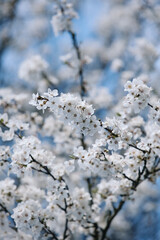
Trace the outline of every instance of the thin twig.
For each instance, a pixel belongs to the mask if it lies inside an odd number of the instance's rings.
[[[142,149],[133,144],[128,144],[128,146],[132,147],[144,153],[145,155],[145,153],[149,153],[149,151],[145,150]]]
[[[44,225],[43,230],[47,233],[52,235],[53,239],[58,240],[59,240],[55,233],[49,229],[44,221],[39,219],[40,223],[42,223]]]
[[[81,88],[80,93],[82,100],[85,95],[86,90],[84,84],[84,79],[83,66],[82,61],[80,48],[78,44],[77,36],[76,35],[73,31],[69,30],[68,32],[72,40],[73,45],[77,55],[77,57],[79,61],[79,69],[78,73],[80,78],[80,88]]]
[[[2,204],[0,202],[0,207],[2,208],[2,212],[3,211],[10,216],[13,222],[14,226],[13,227],[9,225],[9,227],[13,229],[13,230],[17,232],[18,230],[16,226],[16,224],[14,220],[11,216],[11,214],[9,210]]]
[[[110,216],[107,221],[106,227],[102,230],[102,234],[101,239],[102,240],[106,239],[106,236],[107,232],[109,229],[112,222],[115,217],[119,212],[122,208],[125,202],[124,200],[121,200],[117,208],[115,208],[115,210],[113,214],[113,215]]]
[[[30,154],[29,156],[31,157],[32,161],[33,162],[37,163],[41,168],[45,170],[45,173],[52,177],[55,181],[56,179],[51,173],[47,166],[44,166],[39,162]],[[35,168],[35,170],[36,170],[36,169]]]
[[[130,181],[134,182],[136,181],[126,175],[125,173],[121,174],[127,179]]]

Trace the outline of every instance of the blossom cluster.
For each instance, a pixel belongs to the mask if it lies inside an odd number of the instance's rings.
[[[128,240],[133,234],[133,217],[140,215],[141,209],[149,214],[156,209],[160,196],[156,182],[160,175],[160,131],[159,44],[155,37],[159,32],[159,7],[157,3],[134,0],[127,1],[119,0],[101,2],[104,9],[100,14],[99,19],[95,14],[95,28],[89,41],[80,44],[78,33],[73,29],[73,21],[82,10],[82,3],[70,0],[55,0],[54,2],[45,0],[37,0],[23,1],[8,1],[2,4],[2,30],[0,34],[0,56],[6,49],[6,43],[13,45],[22,58],[27,45],[27,55],[31,56],[20,64],[18,75],[20,83],[16,89],[0,88],[0,158],[0,240],[16,239],[21,240],[66,240],[73,239],[100,240],[111,239]],[[19,19],[26,21],[24,37],[15,38],[18,29]],[[51,25],[56,36],[64,32],[64,41],[60,38],[55,38],[55,44],[51,41],[52,37],[49,30]],[[150,26],[152,26],[153,36],[147,39]],[[36,46],[30,53],[28,46]],[[83,1],[87,12],[88,1]],[[151,225],[156,223],[150,217]],[[127,93],[125,98],[122,85]],[[27,88],[23,89],[23,84],[28,84]],[[5,22],[11,26],[5,28]],[[33,53],[39,49],[40,54]],[[59,51],[61,56],[55,56]],[[145,221],[141,221],[141,228],[143,225]],[[11,33],[6,35],[9,28]],[[31,95],[35,91],[40,93],[35,94]]]
[[[19,70],[19,76],[20,78],[25,80],[28,81],[38,80],[42,78],[44,73],[45,73],[48,67],[48,65],[46,61],[41,58],[41,56],[37,55],[31,57],[22,63]]]
[[[41,233],[43,226],[44,225],[40,223],[39,217],[41,209],[41,207],[38,202],[37,202],[33,200],[29,200],[24,203],[23,202],[19,204],[18,205],[14,210],[14,212],[12,216],[14,218],[16,225],[20,231],[21,231],[27,234],[29,232],[31,236],[33,236],[34,239],[38,239]]]
[[[141,112],[139,111],[143,109],[147,106],[150,95],[151,88],[150,88],[145,84],[144,83],[140,78],[136,78],[138,79],[133,79],[133,81],[127,81],[127,83],[125,85],[125,91],[129,92],[125,98],[124,102],[124,106],[132,109],[136,113]]]
[[[73,6],[71,2],[67,2],[66,0],[62,1],[59,1],[59,3],[57,3],[56,9],[56,13],[52,18],[51,23],[53,27],[54,32],[56,36],[61,32],[66,31],[71,31],[72,29],[72,19],[78,17],[78,15],[73,8]]]
[[[8,141],[12,140],[15,134],[15,133],[17,130],[22,131],[27,130],[29,128],[29,124],[28,123],[24,123],[23,121],[16,119],[13,117],[9,119],[8,118],[8,114],[6,113],[2,114],[0,114],[0,127],[1,125],[0,132],[0,137],[1,137],[3,141]]]
[[[59,116],[62,121],[65,121],[72,126],[75,127],[78,132],[80,132],[85,135],[89,135],[92,136],[100,130],[100,122],[99,122],[94,114],[94,110],[91,105],[87,104],[86,101],[81,101],[80,97],[67,93],[69,94],[62,94],[58,97],[58,91],[56,90],[50,91],[52,90],[48,89],[48,93],[44,93],[44,96],[40,96],[37,92],[37,95],[33,94],[33,100],[30,101],[30,104],[37,107],[38,110],[42,109],[43,111],[47,108],[49,108],[54,114]]]

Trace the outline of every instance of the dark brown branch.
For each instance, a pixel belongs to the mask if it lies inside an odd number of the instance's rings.
[[[84,81],[83,65],[82,63],[81,52],[78,43],[76,34],[72,31],[71,30],[67,32],[70,34],[75,51],[76,51],[77,57],[79,61],[80,65],[79,69],[80,85],[80,93],[82,100],[85,95],[86,91]],[[91,179],[89,178],[86,179],[88,185],[88,189],[91,197],[90,206],[94,205],[93,204],[92,187]],[[97,223],[94,223],[94,232],[93,236],[95,240],[98,239],[98,230],[99,228]],[[82,145],[85,150],[86,148],[86,146],[84,136],[82,133],[81,138],[81,145]]]
[[[66,216],[65,227],[63,235],[63,240],[65,240],[68,236],[67,232],[68,230],[68,218]]]
[[[148,106],[152,108],[154,108],[153,105],[152,106],[149,102],[148,105]]]
[[[125,173],[121,174],[127,179],[132,182],[134,182],[136,181],[126,175]]]
[[[4,128],[4,130],[10,130],[10,129],[5,123],[4,125],[2,118],[0,121],[0,126]],[[19,135],[17,131],[14,131],[14,134],[18,136],[18,138],[22,139],[22,136],[20,134]]]
[[[144,153],[145,154],[146,153],[150,153],[146,150],[144,150],[140,148],[133,144],[128,144],[128,146],[132,147]]]
[[[10,0],[11,8],[10,6],[11,11],[10,9],[8,16],[1,17],[0,20],[0,24],[2,28],[3,26],[1,25],[7,24],[5,23],[12,24],[13,21],[16,16],[16,8],[19,1],[20,0],[12,0],[11,2]],[[2,56],[6,48],[8,47],[11,42],[13,38],[10,33],[10,27],[9,24],[7,28],[8,32],[1,40],[0,45],[0,66],[1,68],[1,64]]]
[[[69,230],[68,227],[68,220],[67,215],[66,217],[65,226],[63,236],[63,240],[64,240],[68,237],[67,232]],[[65,214],[67,214],[67,209],[68,205],[67,207],[67,202],[65,198],[64,200],[65,206],[64,210]]]
[[[144,153],[145,155],[145,153],[149,153],[149,151],[145,150],[142,149],[131,143],[129,143],[128,146],[132,147]],[[120,136],[119,135],[114,133],[113,130],[112,130],[108,128],[103,128],[106,130],[115,138]]]
[[[37,171],[48,175],[52,177],[54,181],[55,180],[57,179],[51,174],[51,173],[47,166],[44,166],[35,159],[34,158],[30,153],[30,156],[32,160],[32,162],[36,163],[37,164],[43,169],[44,169],[44,171],[40,169],[35,169],[37,168],[32,167],[32,169]],[[68,219],[66,216],[65,227],[63,235],[63,240],[64,240],[68,237],[67,232],[69,230],[68,227]],[[67,213],[67,202],[65,198],[64,200],[65,206],[64,208],[62,207],[58,204],[57,205],[61,210],[65,212],[66,215]],[[65,189],[68,190],[69,190],[68,186],[65,181],[61,176],[60,182],[61,181],[65,182]],[[54,239],[58,239],[55,234],[47,229],[47,231],[53,235],[54,235]],[[69,193],[68,194],[70,197]]]
[[[40,166],[41,168],[45,170],[45,174],[47,174],[53,178],[55,181],[56,179],[51,173],[47,166],[44,166],[39,162],[35,159],[34,158],[30,153],[30,156],[32,160],[32,162],[34,162]],[[36,170],[35,168],[34,170]]]
[[[38,172],[46,174],[48,173],[42,170],[38,169],[37,169],[33,167],[32,168],[32,169]]]
[[[81,134],[81,139],[80,137],[81,144],[84,149],[88,148],[87,147],[85,143],[85,139],[83,134]]]
[[[148,102],[148,106],[152,108],[156,111],[160,110],[159,109],[158,107],[155,107],[149,103]]]
[[[119,212],[122,208],[125,202],[124,200],[121,200],[117,208],[115,208],[114,213],[108,218],[106,226],[102,231],[102,233],[101,240],[107,239],[106,238],[107,231],[109,230],[109,229],[112,222],[115,217]]]
[[[15,221],[14,220],[11,216],[11,214],[9,210],[2,204],[0,202],[0,206],[2,210],[3,211],[10,216],[13,222],[14,226],[13,227],[9,225],[9,227],[13,229],[13,230],[17,232],[18,231],[16,225]]]
[[[82,62],[81,53],[78,43],[76,34],[73,31],[69,30],[68,32],[71,37],[74,48],[76,52],[77,56],[78,59],[80,64],[79,65],[79,72],[78,72],[80,80],[80,89],[81,87],[80,92],[81,97],[83,100],[84,95],[85,97],[86,90],[84,84],[84,79],[83,66]]]
[[[51,235],[52,235],[53,239],[58,240],[59,240],[57,236],[55,235],[57,234],[49,229],[44,221],[39,219],[40,223],[42,223],[44,225],[43,230],[47,233]]]
[[[0,207],[1,207],[3,211],[11,216],[11,214],[7,208],[2,204],[0,202]]]
[[[106,130],[114,137],[119,137],[119,135],[114,133],[113,130],[110,129],[106,127],[107,128],[103,128]]]
[[[83,67],[81,53],[80,48],[78,42],[76,33],[74,32],[70,29],[67,30],[67,31],[71,38],[73,46],[76,52],[77,58],[78,59],[80,64],[79,65],[79,70],[78,72],[80,80],[80,89],[81,87],[80,92],[81,97],[83,100],[84,95],[85,97],[86,90],[84,84],[84,78]],[[62,14],[65,15],[64,11],[65,11],[62,5],[58,0],[57,3],[60,9]]]
[[[139,169],[138,171],[138,175],[136,180],[134,180],[130,178],[123,173],[123,176],[129,180],[130,181],[132,181],[132,185],[131,190],[132,188],[135,192],[141,182],[147,179],[152,175],[159,171],[160,171],[160,168],[156,168],[151,171],[148,170],[147,165],[147,161],[145,158],[143,159],[144,163],[142,170]],[[113,209],[115,210],[114,211],[112,215],[108,217],[107,223],[105,228],[102,231],[102,235],[101,240],[102,240],[106,239],[106,235],[108,231],[113,220],[122,208],[125,202],[123,199],[120,202],[118,207]],[[129,197],[129,194],[128,194],[124,196],[127,197]]]
[[[91,207],[93,204],[93,200],[92,191],[92,187],[91,178],[87,177],[89,178],[86,178],[87,183],[88,187],[88,190],[91,197],[90,204]]]

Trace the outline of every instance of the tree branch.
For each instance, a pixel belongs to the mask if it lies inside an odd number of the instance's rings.
[[[9,210],[1,203],[0,202],[0,206],[2,210],[3,211],[11,217],[12,221],[13,221],[14,227],[13,227],[9,225],[9,227],[13,229],[13,230],[17,232],[18,230],[16,226],[16,224],[14,220],[11,216],[11,214]]]
[[[106,226],[102,231],[102,233],[101,240],[104,240],[106,237],[107,232],[109,229],[112,222],[115,217],[119,212],[122,208],[125,202],[124,200],[121,200],[117,208],[115,208],[114,213],[108,218]]]
[[[47,174],[53,178],[55,181],[56,179],[51,173],[47,166],[44,166],[39,162],[35,159],[34,158],[30,153],[29,157],[30,156],[32,160],[32,162],[34,162],[40,166],[41,168],[45,170],[45,172],[42,172],[46,174]],[[37,169],[33,169],[36,170],[37,172]],[[38,169],[38,171],[39,171],[39,170]]]

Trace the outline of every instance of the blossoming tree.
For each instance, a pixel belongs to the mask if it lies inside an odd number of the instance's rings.
[[[155,37],[158,33],[160,20],[158,10],[160,6],[152,1],[117,1],[99,2],[109,14],[104,13],[99,19],[96,29],[97,40],[82,44],[78,41],[78,35],[73,26],[74,19],[78,17],[78,4],[65,0],[52,0],[53,16],[49,23],[53,28],[55,36],[66,33],[70,40],[69,51],[59,58],[62,63],[54,73],[50,70],[52,66],[39,54],[33,55],[21,63],[19,70],[19,78],[31,84],[32,93],[28,90],[23,93],[24,88],[19,91],[14,88],[0,88],[1,99],[0,130],[1,143],[0,150],[0,240],[15,239],[35,240],[44,239],[48,240],[81,239],[94,239],[99,240],[112,239],[112,229],[116,230],[116,225],[124,221],[124,216],[119,214],[125,211],[125,205],[132,200],[140,199],[141,195],[146,196],[148,191],[152,191],[160,172],[160,104],[159,97],[160,91],[157,78],[158,74],[159,44]],[[100,84],[101,77],[106,68],[119,76],[119,80],[113,96],[106,87],[104,81]],[[36,10],[41,12],[51,5],[51,1],[41,1],[41,9],[37,6]],[[152,24],[154,30],[153,39],[148,40],[148,27]],[[12,1],[11,8],[15,4],[19,5],[18,1]],[[125,97],[120,85],[124,84]],[[12,19],[16,16],[7,14],[8,18]],[[11,42],[12,36],[8,36]],[[111,78],[110,82],[116,81]],[[67,82],[67,87],[63,84]],[[142,189],[151,189],[146,191]]]

